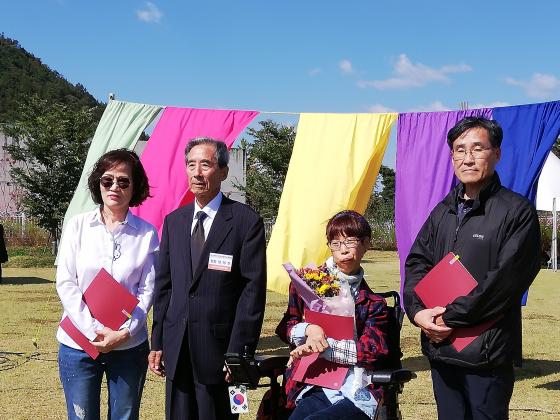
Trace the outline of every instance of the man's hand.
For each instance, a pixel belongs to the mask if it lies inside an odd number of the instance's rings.
[[[441,316],[445,311],[445,307],[433,307],[435,308],[421,310],[415,315],[414,320],[415,324],[418,325],[430,340],[435,343],[439,343],[448,337],[453,330],[445,325],[441,317]]]
[[[309,324],[306,329],[305,332],[307,339],[305,344],[311,352],[317,352],[319,353],[325,350],[329,347],[324,330],[318,325],[313,324]]]
[[[233,380],[233,376],[232,378],[231,372],[228,367],[227,364],[224,364],[223,370],[225,373],[225,380],[227,383],[231,383]]]
[[[96,331],[97,335],[96,339],[92,343],[97,349],[101,353],[107,353],[126,341],[130,338],[130,333],[127,327],[123,329],[118,331],[113,330],[107,327],[105,327],[101,330]]]
[[[162,359],[162,351],[155,351],[151,350],[148,356],[148,364],[150,371],[157,375],[161,377],[165,377],[165,372],[163,368]]]

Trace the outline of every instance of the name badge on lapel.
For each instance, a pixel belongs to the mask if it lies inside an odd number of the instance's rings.
[[[210,253],[208,265],[208,269],[222,271],[231,272],[232,266],[233,256],[229,255],[214,253]]]

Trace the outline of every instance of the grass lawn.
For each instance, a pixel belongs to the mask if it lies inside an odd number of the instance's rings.
[[[0,327],[0,419],[62,419],[66,417],[62,388],[58,378],[56,328],[61,316],[61,308],[54,285],[54,268],[4,268],[4,282],[0,286],[0,312],[3,318]],[[557,301],[560,294],[560,274],[542,269],[531,290],[527,307],[523,311],[524,345],[524,367],[516,370],[517,381],[510,409],[511,419],[560,419],[558,403],[560,396],[560,308]],[[402,330],[403,365],[415,371],[419,377],[407,384],[400,404],[405,419],[434,419],[436,414],[427,364],[419,349],[419,331],[406,320]],[[399,289],[399,264],[394,252],[371,252],[366,254],[364,266],[369,284],[377,291]],[[286,307],[286,297],[269,291],[266,316],[259,347],[261,352],[282,348],[282,343],[274,336],[274,329]],[[164,411],[164,382],[149,374],[142,403],[141,414],[142,419],[162,419]],[[263,391],[250,391],[251,411],[255,412]],[[254,418],[254,414],[242,417],[246,419]],[[106,401],[105,388],[101,400]]]

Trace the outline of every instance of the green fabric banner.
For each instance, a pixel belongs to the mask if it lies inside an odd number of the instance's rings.
[[[133,149],[136,144],[141,133],[154,119],[162,108],[158,106],[133,103],[111,100],[105,110],[93,137],[79,182],[65,215],[63,228],[63,232],[68,220],[75,215],[94,209],[95,205],[91,198],[87,185],[87,179],[97,159],[108,151],[120,148]]]

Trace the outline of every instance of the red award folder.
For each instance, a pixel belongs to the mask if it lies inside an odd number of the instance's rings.
[[[338,389],[342,386],[348,370],[347,366],[340,365],[319,357],[319,353],[317,353],[301,358],[293,373],[293,379],[297,381],[320,386],[332,389]],[[314,324],[321,326],[327,336],[337,340],[348,339],[354,339],[354,317],[340,316],[317,312],[305,309],[305,321]]]
[[[133,295],[122,285],[115,280],[106,270],[102,268],[95,277],[84,293],[83,298],[93,317],[106,326],[114,330],[118,330],[127,319],[131,317],[132,312],[140,301]]]
[[[114,330],[118,330],[127,319],[131,317],[132,312],[139,302],[137,298],[133,295],[122,285],[115,280],[103,267],[94,278],[84,293],[83,298],[92,316],[104,325]],[[60,324],[61,328],[85,351],[95,360],[99,354],[95,347],[89,341],[75,326],[68,317],[65,317]]]
[[[86,336],[74,325],[68,316],[63,318],[60,324],[61,327],[72,339],[77,344],[91,357],[95,360],[99,356],[99,352],[95,346],[93,346]]]
[[[414,290],[417,295],[428,309],[436,306],[440,306],[444,307],[459,297],[467,295],[476,287],[478,283],[458,259],[460,258],[451,252],[435,265],[416,286]],[[461,351],[469,344],[481,334],[492,326],[498,319],[493,319],[474,326],[454,329],[448,338],[457,351]]]

